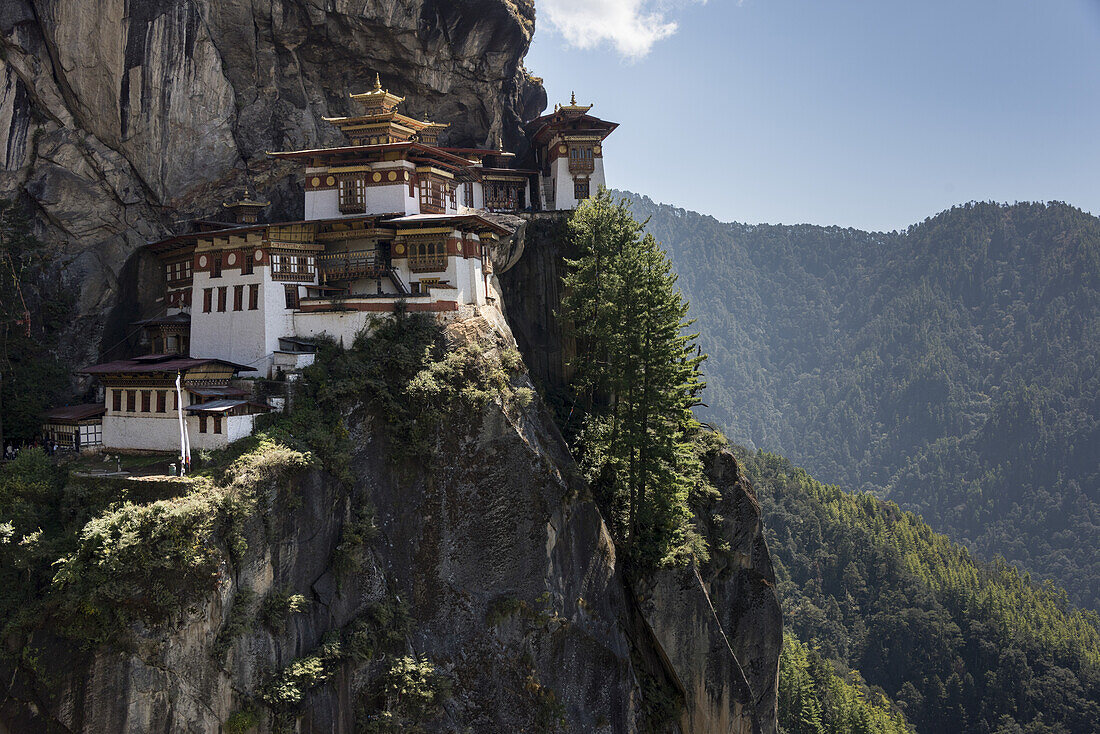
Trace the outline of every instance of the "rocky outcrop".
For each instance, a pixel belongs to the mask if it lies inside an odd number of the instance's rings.
[[[705,471],[720,495],[700,512],[703,535],[729,547],[713,554],[707,564],[657,572],[649,578],[628,580],[629,592],[636,601],[635,645],[663,668],[660,672],[677,690],[683,701],[681,731],[750,734],[775,732],[779,650],[782,644],[782,616],[775,590],[774,573],[763,532],[762,516],[752,488],[729,451],[718,451],[708,458]],[[525,227],[516,230],[523,242],[505,244],[499,259],[512,264],[499,266],[497,275],[509,324],[535,382],[551,403],[559,404],[567,389],[570,363],[576,347],[556,315],[559,310],[565,259],[570,256],[562,214],[525,215]]]
[[[452,124],[444,139],[456,144],[522,144],[520,124],[545,108],[545,92],[521,67],[535,24],[531,0],[340,0],[217,0],[11,0],[0,4],[0,197],[18,197],[35,213],[38,234],[51,246],[69,289],[79,295],[76,318],[66,338],[71,363],[97,358],[107,330],[113,343],[136,308],[154,306],[134,296],[110,324],[107,315],[118,305],[124,264],[140,245],[167,234],[180,219],[218,214],[222,202],[250,181],[272,199],[270,215],[289,218],[301,213],[299,184],[286,168],[273,165],[264,152],[337,143],[341,134],[320,117],[350,113],[348,94],[368,88],[377,72],[392,91],[407,96],[406,111]]]
[[[763,532],[762,516],[751,486],[740,472],[734,456],[722,450],[709,459],[706,471],[720,495],[702,515],[720,520],[718,526],[702,528],[709,537],[729,544],[728,550],[715,550],[706,564],[659,571],[650,578],[634,584],[643,618],[684,698],[682,730],[750,734],[775,731],[778,661],[782,638],[782,615],[775,592],[775,577]]]
[[[275,483],[262,493],[263,509],[250,523],[246,556],[220,569],[218,594],[166,628],[136,632],[132,650],[108,649],[75,658],[59,646],[42,655],[37,677],[5,674],[5,694],[0,702],[0,732],[63,731],[103,734],[217,732],[234,712],[252,707],[263,712],[260,731],[273,731],[273,719],[257,697],[278,671],[317,650],[329,633],[344,631],[374,605],[394,600],[406,606],[412,618],[399,653],[425,657],[452,681],[452,692],[430,731],[515,732],[519,731],[636,732],[641,702],[623,622],[627,608],[613,544],[553,422],[538,400],[523,408],[497,402],[442,426],[432,435],[432,460],[412,464],[396,455],[384,422],[367,407],[350,407],[346,419],[353,448],[350,485],[312,469],[287,484]],[[377,662],[347,662],[322,685],[312,687],[294,717],[300,732],[350,733],[363,729],[362,689],[379,672]],[[310,603],[305,611],[290,616],[281,635],[258,622],[260,600],[280,589],[302,594]],[[368,506],[378,531],[352,565],[345,554],[348,529]],[[497,340],[500,332],[477,317],[450,329],[453,342]],[[234,601],[251,591],[250,626],[233,631]],[[218,653],[219,635],[232,641]]]

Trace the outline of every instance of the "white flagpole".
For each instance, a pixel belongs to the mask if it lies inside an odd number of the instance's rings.
[[[180,474],[184,475],[188,454],[183,411],[184,404],[183,403],[181,387],[181,376],[178,371],[175,384],[177,395],[178,417],[181,444],[180,461],[181,465]]]
[[[190,448],[189,429],[185,420],[184,423],[185,454],[185,463],[188,472],[190,471],[191,457]]]

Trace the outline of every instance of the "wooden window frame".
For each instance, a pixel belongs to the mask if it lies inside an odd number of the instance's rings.
[[[226,312],[228,299],[228,286],[220,286],[218,289],[218,295],[217,310],[220,314]]]
[[[223,255],[220,253],[216,253],[211,256],[212,263],[211,264],[211,278],[222,278],[223,262]]]
[[[213,306],[213,288],[204,288],[203,313],[211,313]]]
[[[122,407],[123,403],[122,396],[122,390],[118,388],[114,388],[112,391],[112,412],[117,413],[122,412]]]
[[[252,311],[258,310],[259,284],[249,284],[249,304],[248,309]]]
[[[156,400],[156,413],[167,413],[167,395],[165,390],[158,390]]]
[[[141,390],[141,413],[150,413],[152,407],[151,390]]]
[[[126,390],[126,397],[127,413],[137,413],[137,390]]]
[[[241,253],[242,260],[241,263],[241,275],[250,275],[254,273],[255,258],[254,260],[255,251],[245,251]]]
[[[446,242],[441,240],[426,240],[424,241],[411,241],[406,243],[408,268],[413,272],[444,272],[447,268],[447,261],[448,255]]]
[[[233,305],[233,311],[244,311],[244,284],[239,284],[234,286]]]
[[[361,176],[340,178],[337,185],[338,195],[338,207],[340,212],[344,214],[365,214],[365,200],[366,180]]]
[[[199,433],[207,433],[207,416],[200,413],[199,418]]]
[[[447,191],[448,187],[444,182],[431,176],[424,176],[419,179],[419,200],[421,213],[428,213],[443,214],[446,210]]]
[[[284,290],[285,308],[293,310],[297,310],[300,305],[300,299],[297,285],[288,285],[290,284],[284,286]]]
[[[590,179],[574,179],[574,198],[578,201],[582,201],[591,197],[590,183]],[[581,195],[582,191],[584,195]]]
[[[213,434],[222,434],[222,417],[219,415],[212,416],[213,426]]]

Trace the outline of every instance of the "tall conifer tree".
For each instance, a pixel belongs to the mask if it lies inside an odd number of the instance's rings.
[[[610,512],[617,540],[643,568],[670,561],[697,539],[691,529],[688,493],[700,474],[699,462],[691,448],[691,439],[699,426],[691,412],[703,387],[698,367],[705,357],[696,351],[694,334],[684,333],[691,322],[686,320],[688,306],[676,285],[676,276],[658,242],[633,218],[624,200],[616,203],[605,190],[581,205],[569,222],[569,238],[578,258],[569,261],[561,313],[577,339],[574,388],[586,420],[578,438],[582,463],[589,478]]]

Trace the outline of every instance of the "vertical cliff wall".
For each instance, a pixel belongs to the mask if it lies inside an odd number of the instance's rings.
[[[720,519],[718,527],[700,520],[700,530],[715,546],[728,544],[727,551],[715,552],[706,564],[661,570],[646,579],[626,579],[628,591],[635,603],[634,648],[678,691],[684,703],[679,722],[682,732],[746,734],[775,732],[779,650],[782,644],[782,617],[775,589],[774,572],[764,535],[761,511],[752,488],[729,451],[716,451],[707,457],[705,471],[720,495],[712,507],[701,509],[699,517]],[[564,216],[560,214],[525,215],[514,239],[498,251],[497,272],[506,317],[533,379],[549,402],[559,404],[567,390],[570,362],[576,346],[556,314],[560,309],[565,258],[570,257]]]
[[[520,124],[545,108],[545,92],[521,67],[535,25],[532,0],[342,0],[337,3],[305,0],[9,0],[0,5],[0,197],[18,197],[34,212],[37,232],[58,255],[65,282],[79,297],[75,321],[65,341],[71,363],[97,358],[110,312],[119,304],[123,266],[138,247],[167,233],[178,219],[219,212],[221,203],[249,179],[273,200],[271,215],[300,215],[300,191],[291,171],[271,164],[264,152],[336,143],[340,134],[320,117],[350,113],[347,95],[367,88],[379,72],[390,91],[407,96],[407,112],[452,124],[444,139],[457,144],[522,143]],[[139,293],[124,308],[156,307]],[[109,328],[111,342],[118,336],[120,323]]]

